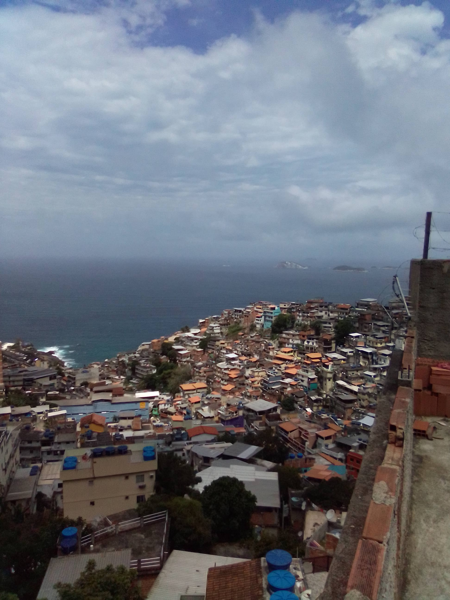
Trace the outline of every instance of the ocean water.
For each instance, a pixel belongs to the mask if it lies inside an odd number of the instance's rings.
[[[163,335],[169,335],[184,325],[195,326],[199,318],[220,313],[225,308],[242,307],[253,301],[266,300],[278,303],[284,301],[303,301],[313,297],[323,297],[328,301],[354,303],[358,299],[370,296],[385,301],[390,297],[390,284],[395,270],[369,268],[365,273],[333,271],[330,266],[313,263],[307,270],[287,270],[274,268],[276,261],[257,264],[230,264],[140,260],[7,260],[0,263],[0,340],[7,342],[19,338],[33,343],[37,348],[51,350],[71,365],[80,366],[115,356],[118,352],[133,350],[141,343]]]

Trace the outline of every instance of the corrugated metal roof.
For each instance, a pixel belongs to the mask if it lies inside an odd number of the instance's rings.
[[[194,487],[198,490],[201,491],[215,480],[225,476],[234,477],[243,482],[247,490],[253,493],[257,497],[257,507],[266,507],[279,508],[280,504],[279,488],[278,483],[278,473],[274,472],[260,471],[249,465],[243,466],[233,465],[228,468],[222,467],[211,467],[201,472],[199,475],[203,480]]]
[[[236,458],[245,459],[251,458],[263,449],[254,445],[250,445],[239,442],[235,442],[235,443],[226,449],[223,456],[228,456]]]
[[[52,558],[48,567],[43,581],[41,587],[37,596],[37,600],[44,598],[48,600],[58,600],[59,596],[54,587],[57,583],[74,583],[79,577],[81,573],[85,568],[89,560],[95,560],[97,569],[102,569],[109,565],[116,567],[122,565],[128,569],[130,564],[131,556],[131,549],[99,553],[76,555],[56,558]]]
[[[171,554],[150,591],[147,600],[176,600],[182,595],[195,595],[206,594],[206,589],[208,569],[212,567],[244,562],[244,559],[180,551],[175,550]]]

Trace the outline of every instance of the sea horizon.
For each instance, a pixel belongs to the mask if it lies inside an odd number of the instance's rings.
[[[241,261],[230,259],[198,260],[192,259],[79,259],[5,259],[0,265],[0,341],[11,342],[20,339],[34,344],[38,350],[52,351],[69,365],[80,366],[113,357],[118,353],[135,350],[142,342],[162,336],[168,336],[186,325],[193,327],[202,318],[221,313],[225,308],[242,307],[254,301],[265,300],[273,302],[294,301],[303,302],[312,297],[323,297],[326,301],[354,303],[360,298],[373,297],[384,303],[389,299],[392,277],[398,271],[403,285],[407,285],[407,262],[400,268],[394,264],[362,261],[327,261],[310,259],[296,260],[290,257],[284,260],[303,264],[308,269],[276,269],[279,260]],[[364,272],[334,271],[333,267],[344,264],[364,268]]]

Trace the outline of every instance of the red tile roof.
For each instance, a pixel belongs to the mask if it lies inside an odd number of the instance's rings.
[[[207,426],[197,426],[187,430],[189,438],[195,437],[195,436],[204,434],[213,435],[218,435],[218,431],[215,427]]]
[[[260,559],[256,559],[240,563],[210,568],[208,572],[206,592],[206,600],[263,600],[264,594],[262,572]]]

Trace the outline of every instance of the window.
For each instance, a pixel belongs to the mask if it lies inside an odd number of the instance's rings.
[[[145,495],[138,495],[137,498],[137,502],[138,504],[144,502],[145,502]]]
[[[140,474],[136,475],[136,483],[143,483],[144,481],[144,474]]]
[[[95,506],[95,501],[91,501],[90,504],[91,506]]]
[[[149,478],[152,479],[154,478],[154,474],[153,473],[149,475]]]
[[[127,476],[126,474],[125,479],[128,480],[129,478],[128,474]]]
[[[129,496],[127,496],[126,495],[125,500],[128,500],[129,498]]]

